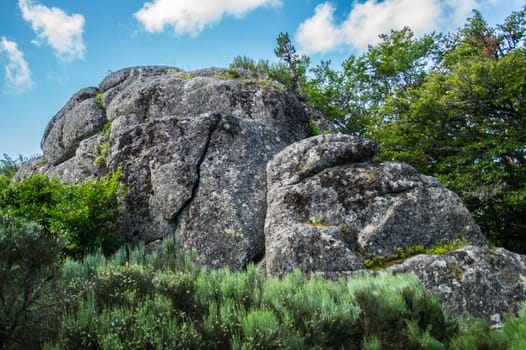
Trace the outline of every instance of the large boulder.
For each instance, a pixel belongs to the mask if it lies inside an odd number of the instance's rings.
[[[363,259],[374,257],[384,258],[396,252],[397,248],[404,248],[419,245],[430,247],[461,239],[479,245],[485,245],[485,238],[458,196],[444,187],[434,178],[418,174],[415,169],[406,164],[369,162],[378,149],[374,144],[360,138],[344,135],[327,134],[309,138],[290,145],[275,156],[268,165],[267,172],[268,181],[267,214],[265,225],[267,273],[271,275],[281,276],[297,267],[307,273],[317,272],[338,274],[363,268]]]
[[[234,80],[226,70],[211,69],[194,72],[185,72],[169,67],[134,67],[115,72],[106,77],[98,88],[83,90],[74,96],[49,124],[42,142],[45,164],[38,160],[39,169],[25,169],[22,173],[29,174],[34,171],[45,172],[71,182],[79,182],[122,168],[122,179],[129,190],[124,202],[129,216],[121,224],[129,241],[155,244],[169,234],[176,232],[187,249],[195,249],[201,261],[212,267],[223,266],[239,269],[251,261],[260,259],[264,253],[264,237],[263,232],[266,204],[266,163],[278,152],[289,144],[304,138],[310,134],[309,120],[311,116],[301,102],[282,85],[247,72],[237,72]]]
[[[526,256],[514,253],[501,248],[493,249],[485,247],[468,246],[441,256],[431,255],[420,255],[409,259],[400,264],[389,267],[387,270],[394,273],[415,273],[428,289],[439,294],[442,304],[456,315],[466,314],[487,319],[497,327],[505,317],[511,314],[515,314],[520,310],[522,303],[526,298]]]

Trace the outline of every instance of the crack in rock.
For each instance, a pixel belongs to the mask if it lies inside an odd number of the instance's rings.
[[[213,135],[221,121],[222,118],[220,113],[216,113],[212,115],[215,120],[209,129],[208,133],[203,150],[201,154],[195,167],[196,177],[193,183],[190,197],[182,204],[180,208],[173,216],[171,221],[174,228],[174,232],[177,231],[183,214],[193,201],[197,193],[199,187],[201,175],[201,167],[207,155],[211,140]]]

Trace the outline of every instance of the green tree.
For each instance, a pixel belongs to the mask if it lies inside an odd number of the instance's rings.
[[[432,175],[461,196],[483,230],[495,243],[520,252],[526,252],[526,238],[523,233],[526,226],[526,147],[526,49],[514,46],[524,38],[524,29],[520,37],[514,32],[513,41],[509,41],[510,34],[488,27],[478,11],[454,39],[453,46],[445,55],[440,67],[429,72],[423,84],[407,89],[404,95],[388,95],[381,110],[381,121],[369,126],[370,134],[381,146],[380,158],[407,162],[426,174]],[[514,23],[525,14],[513,14],[501,28],[517,28],[510,21]]]
[[[396,96],[403,95],[408,88],[419,86],[424,80],[428,69],[436,65],[440,55],[439,48],[442,38],[436,34],[427,35],[421,38],[415,38],[414,33],[407,27],[401,30],[381,35],[381,41],[378,45],[369,47],[368,51],[360,56],[351,56],[343,62],[341,71],[335,71],[330,68],[330,61],[323,62],[312,70],[314,77],[308,81],[305,91],[307,103],[316,109],[333,119],[345,132],[361,136],[367,136],[367,129],[382,117],[380,110],[388,96]]]
[[[298,54],[289,37],[288,33],[280,33],[276,40],[277,45],[274,51],[275,55],[288,66],[288,69],[290,73],[290,85],[287,86],[293,91],[301,93],[302,88],[306,82],[306,74],[310,61],[307,56]]]

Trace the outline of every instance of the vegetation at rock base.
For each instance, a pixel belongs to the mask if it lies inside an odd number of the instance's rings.
[[[334,281],[315,276],[308,278],[296,270],[280,279],[268,278],[255,265],[249,265],[245,271],[233,272],[227,269],[209,270],[197,263],[194,255],[183,253],[174,238],[165,238],[160,252],[146,252],[144,246],[132,247],[125,246],[109,257],[99,251],[86,255],[81,259],[61,259],[61,241],[40,226],[11,218],[3,218],[0,222],[0,270],[3,282],[0,288],[0,348],[90,349],[313,349],[355,348],[362,349],[473,349],[517,349],[526,344],[526,307],[517,318],[509,318],[501,330],[492,329],[482,321],[467,321],[453,318],[443,311],[437,299],[424,289],[415,275],[381,273],[376,276],[364,273]]]
[[[451,317],[442,308],[436,297],[426,291],[415,275],[379,273],[375,276],[363,272],[334,282],[315,275],[308,278],[297,270],[279,279],[266,277],[263,271],[251,264],[244,271],[234,272],[227,269],[210,270],[198,264],[195,255],[184,252],[173,237],[164,238],[161,251],[147,252],[143,244],[135,247],[123,246],[112,254],[105,245],[78,240],[75,249],[71,249],[71,232],[81,235],[81,231],[73,230],[89,227],[99,234],[106,217],[96,203],[111,211],[115,209],[113,200],[123,193],[116,174],[80,185],[64,185],[44,176],[35,176],[17,183],[8,184],[18,164],[6,158],[0,170],[3,183],[0,227],[0,349],[34,348],[53,349],[323,349],[345,348],[372,349],[515,349],[526,344],[526,306],[518,317],[508,319],[501,330],[494,330],[482,321],[464,320]],[[69,207],[92,214],[76,215],[77,221],[62,210],[63,201],[73,199],[63,194],[75,194],[74,201],[93,205],[81,210],[77,207]],[[72,223],[82,224],[77,228]]]
[[[56,294],[60,273],[60,256],[63,246],[59,237],[48,232],[38,224],[13,219],[0,216],[0,349],[37,349],[41,343],[52,337],[56,336],[62,310],[60,299]]]
[[[33,222],[41,226],[44,230],[57,236],[64,241],[64,253],[69,256],[80,257],[86,253],[100,248],[107,254],[114,252],[123,243],[121,234],[118,227],[118,220],[121,214],[121,207],[119,199],[125,192],[124,186],[119,182],[120,170],[103,178],[90,180],[78,185],[74,184],[67,185],[54,178],[43,175],[34,175],[21,181],[8,185],[10,179],[15,173],[9,169],[13,165],[8,163],[8,167],[0,178],[0,215]]]
[[[286,33],[278,35],[275,53],[280,60],[279,64],[271,65],[264,61],[257,62],[245,57],[234,59],[233,66],[256,70],[283,82],[286,86],[299,93],[306,104],[332,119],[342,132],[361,136],[380,144],[379,160],[405,162],[413,166],[421,173],[435,177],[460,196],[487,237],[495,244],[520,253],[526,253],[526,46],[526,7],[510,15],[501,25],[490,27],[477,10],[461,29],[451,34],[432,33],[418,38],[409,28],[393,31],[380,36],[381,41],[359,56],[352,55],[342,63],[340,70],[333,69],[329,60],[310,68],[310,58],[297,54]],[[278,66],[281,74],[275,74]]]

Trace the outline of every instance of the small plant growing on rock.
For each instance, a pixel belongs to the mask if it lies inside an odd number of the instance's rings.
[[[107,164],[106,164],[108,152],[109,144],[109,139],[111,131],[112,122],[110,121],[105,123],[102,133],[104,140],[99,143],[95,148],[95,152],[96,156],[92,164],[99,168],[105,168]]]
[[[329,226],[322,223],[321,220],[314,217],[311,217],[306,223],[309,225],[318,229],[324,229],[329,227]]]
[[[312,136],[325,135],[329,133],[329,131],[325,130],[320,130],[313,119],[310,119],[309,121],[309,125],[311,132]]]
[[[369,256],[364,260],[364,264],[368,269],[377,270],[387,266],[395,264],[413,256],[421,254],[434,255],[443,255],[466,246],[468,243],[466,239],[458,239],[445,244],[437,245],[426,249],[425,247],[421,245],[411,246],[403,248],[397,248],[395,253],[383,258],[377,256],[373,257]]]

